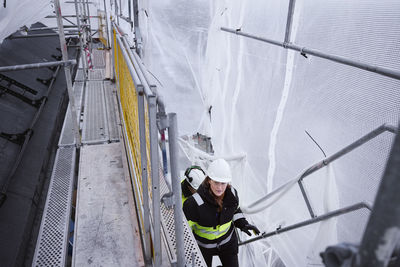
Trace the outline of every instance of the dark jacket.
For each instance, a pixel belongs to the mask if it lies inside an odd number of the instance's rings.
[[[237,195],[237,191],[232,187],[226,189],[223,201],[222,211],[218,213],[218,205],[215,200],[208,187],[205,187],[204,183],[197,189],[197,194],[201,197],[200,204],[198,196],[193,195],[186,200],[183,206],[183,209],[187,219],[192,229],[200,247],[212,248],[214,244],[218,250],[224,250],[228,249],[237,254],[238,248],[238,244],[236,235],[234,232],[234,227],[241,228],[248,223],[241,212],[239,205],[239,199]],[[218,226],[225,225],[231,221],[233,222],[226,233],[216,239],[212,240],[203,237],[196,234],[196,227],[202,227],[206,228],[210,226],[210,230],[214,229],[218,229]]]

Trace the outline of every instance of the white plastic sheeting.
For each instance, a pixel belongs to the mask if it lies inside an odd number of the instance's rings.
[[[289,1],[166,1],[141,1],[139,13],[142,32],[144,39],[145,62],[160,82],[159,90],[164,96],[169,111],[177,112],[180,134],[192,134],[198,132],[211,136],[216,156],[228,157],[235,174],[233,184],[239,190],[242,206],[245,210],[248,205],[299,175],[307,168],[324,158],[323,153],[304,131],[309,133],[329,156],[384,123],[398,125],[400,110],[400,81],[312,56],[303,57],[300,53],[222,31],[219,27],[226,27],[283,42]],[[298,0],[294,12],[291,39],[296,44],[380,66],[400,70],[400,2],[393,0],[376,1],[364,0],[330,0],[326,1]],[[385,133],[306,178],[304,183],[315,212],[318,215],[362,201],[373,202],[394,135]],[[308,266],[322,264],[319,254],[326,246],[342,242],[359,242],[369,215],[369,211],[362,210],[246,245],[240,248],[240,262],[242,266],[286,266]],[[246,216],[264,231],[272,231],[311,218],[296,183],[270,205],[270,207]],[[211,157],[199,152],[188,142],[181,141],[181,148],[188,160],[206,166]]]
[[[329,156],[383,123],[398,124],[400,109],[400,81],[311,56],[306,58],[295,52],[222,31],[220,27],[228,27],[279,41],[284,40],[288,1],[247,1],[154,0],[140,1],[139,10],[141,31],[144,43],[144,61],[158,80],[159,91],[167,103],[167,112],[177,112],[180,134],[184,135],[198,132],[211,136],[216,155],[228,158],[235,175],[233,183],[239,192],[242,206],[245,210],[251,203],[285,183],[297,177],[302,171],[323,158],[323,154],[304,131],[308,131]],[[369,63],[400,70],[400,2],[396,0],[328,0],[323,2],[314,0],[296,0],[291,40],[297,44]],[[393,138],[393,134],[385,133],[305,179],[305,185],[317,215],[364,200],[373,202]],[[362,210],[317,224],[292,231],[240,247],[240,262],[242,266],[303,266],[320,264],[319,253],[328,245],[340,242],[360,242],[369,212]],[[311,218],[298,188],[295,184],[267,208],[246,216],[263,231],[271,231]],[[27,26],[54,12],[49,0],[25,1],[7,1],[7,9],[0,7],[0,41],[22,26]],[[183,168],[190,161],[206,166],[211,157],[196,150],[189,144],[182,141]],[[121,5],[122,13],[127,16],[127,0],[122,0]],[[74,13],[73,4],[62,14]],[[100,9],[104,1],[97,1]],[[115,0],[108,6],[114,8]],[[123,27],[129,33],[129,27]]]
[[[1,1],[0,12],[0,43],[7,37],[11,34],[19,29],[20,27],[25,26],[30,27],[30,25],[39,21],[54,11],[54,7],[50,4],[51,0],[35,0],[33,5],[33,0],[19,0],[17,1],[6,1],[6,7],[3,6],[3,1]]]
[[[57,27],[57,22],[55,18],[44,18],[47,16],[54,15],[54,6],[53,1],[47,0],[19,0],[17,1],[6,1],[6,7],[3,6],[3,1],[1,1],[0,12],[0,43],[10,35],[24,26],[29,27],[35,23],[40,22],[49,27]],[[64,0],[60,0],[62,15],[76,15],[75,6],[73,1]],[[89,5],[89,12],[91,16],[96,16],[98,8],[104,10],[103,0],[92,0]],[[68,20],[63,20],[64,25],[73,25],[72,23],[76,24],[76,17],[69,17]],[[98,29],[98,18],[92,17],[91,20],[91,26],[94,30]],[[65,29],[67,32],[69,29]]]

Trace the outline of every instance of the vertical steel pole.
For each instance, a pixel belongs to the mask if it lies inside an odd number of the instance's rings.
[[[77,115],[75,105],[74,95],[72,85],[70,66],[64,66],[65,73],[69,98],[72,121],[72,126],[75,137],[76,145],[77,149],[81,146],[81,142],[80,138],[79,127],[77,119]],[[57,18],[58,29],[63,61],[68,61],[68,56],[67,47],[65,39],[64,30],[62,22],[62,15],[59,0],[54,0],[55,7],[55,11]]]
[[[119,25],[119,18],[118,11],[117,0],[114,0],[114,6],[115,4],[114,8],[116,20],[118,25]]]
[[[131,22],[132,20],[132,16],[131,15],[132,9],[131,4],[131,0],[128,0],[128,7],[129,13],[128,17]]]
[[[81,26],[80,14],[77,1],[79,0],[75,0],[75,8],[77,21],[79,36],[80,48],[83,71],[84,79],[86,82],[87,78],[87,72],[86,74],[87,66],[86,59],[84,50],[83,45],[83,38],[84,38]]]
[[[174,201],[174,208],[175,230],[176,239],[177,265],[179,267],[185,267],[184,235],[183,226],[183,215],[181,195],[181,189],[178,171],[178,142],[177,117],[175,113],[168,113],[169,124],[168,131],[169,140],[169,144],[171,175],[172,186]]]
[[[90,44],[92,43],[92,37],[91,24],[90,11],[89,0],[86,0],[87,12],[87,18],[89,27],[88,31],[89,35]],[[92,51],[90,45],[89,49],[89,51]]]
[[[156,96],[148,96],[149,115],[150,135],[150,145],[151,167],[152,184],[153,208],[153,229],[154,235],[153,239],[154,255],[154,266],[161,266],[161,229],[160,224],[161,220],[160,211],[160,188],[159,161],[158,138],[158,132],[156,114]]]
[[[141,172],[143,196],[144,228],[145,231],[144,236],[144,243],[145,259],[146,265],[151,265],[151,254],[150,231],[150,216],[149,199],[148,182],[147,159],[146,134],[145,110],[144,101],[144,97],[143,87],[141,87],[141,91],[138,87],[138,103],[139,121],[140,143],[141,165]]]
[[[88,19],[87,15],[85,2],[84,1],[86,0],[80,0],[81,6],[83,13],[84,20],[85,24],[86,39],[85,42],[88,43],[90,39],[90,32],[88,37],[87,35],[88,33]]]
[[[110,49],[111,47],[110,43],[111,43],[112,38],[111,38],[108,20],[109,19],[107,9],[106,0],[104,0],[104,6],[105,16],[106,26],[107,42],[107,49]]]
[[[312,206],[307,193],[302,182],[303,180],[304,179],[300,179],[298,182],[298,184],[302,193],[303,197],[304,200],[306,204],[311,217],[311,218],[315,218],[317,216],[314,213]]]
[[[138,4],[138,0],[133,0],[134,21],[134,28],[135,38],[136,50],[139,56],[142,57],[142,55],[141,38],[139,26],[139,15]]]
[[[371,214],[365,231],[363,237],[357,257],[356,266],[363,267],[383,267],[388,265],[395,247],[399,245],[400,239],[400,167],[400,134],[398,133],[395,138],[382,180],[379,187]]]
[[[160,131],[161,133],[161,148],[162,152],[163,166],[163,170],[165,176],[168,172],[168,163],[166,149],[165,131],[164,129]]]
[[[134,24],[135,28],[138,27],[139,27],[139,15],[138,4],[138,0],[132,0],[133,2]]]
[[[290,0],[288,8],[287,24],[286,25],[285,38],[284,43],[288,43],[290,42],[290,38],[292,25],[294,11],[295,5],[295,0]]]

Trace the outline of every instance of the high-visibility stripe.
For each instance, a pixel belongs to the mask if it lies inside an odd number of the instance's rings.
[[[193,197],[198,205],[198,206],[202,206],[200,205],[204,204],[204,202],[201,197],[198,193],[194,193],[196,194],[193,194]]]
[[[234,221],[235,221],[242,218],[245,218],[243,214],[244,213],[236,213],[235,215],[234,213],[233,220]]]
[[[204,248],[216,248],[221,246],[229,242],[234,232],[233,230],[229,235],[230,236],[228,236],[220,242],[219,243],[215,243],[207,244],[202,242],[198,240],[196,240],[199,246],[203,247]]]
[[[233,195],[237,198],[237,195],[235,190],[231,185],[230,189],[231,187],[231,191]]]
[[[222,225],[219,225],[215,227],[208,227],[202,226],[195,222],[188,220],[189,225],[195,234],[203,238],[205,238],[209,240],[214,240],[219,238],[226,234],[229,230],[232,224],[232,221],[229,221],[229,222]]]

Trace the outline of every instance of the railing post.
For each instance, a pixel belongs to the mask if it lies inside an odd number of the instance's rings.
[[[286,28],[285,35],[284,43],[288,43],[290,42],[291,32],[293,17],[294,10],[295,6],[295,0],[290,0],[288,8],[288,12]]]
[[[84,0],[86,1],[87,11],[87,16],[88,30],[90,43],[92,43],[92,37],[91,24],[90,11],[89,0]],[[92,52],[91,46],[90,48],[89,46],[89,51]]]
[[[306,204],[311,217],[312,218],[316,217],[313,210],[307,193],[305,188],[304,187],[303,182],[302,184],[303,178],[299,179],[298,184],[300,188],[302,194],[305,202]]]
[[[138,91],[138,104],[139,122],[140,144],[141,168],[141,176],[143,199],[143,213],[144,231],[144,242],[145,262],[146,266],[151,266],[151,254],[150,231],[150,218],[149,199],[148,182],[147,159],[146,136],[145,108],[144,103],[144,94],[143,90]]]
[[[111,47],[110,43],[113,38],[110,37],[109,26],[108,19],[109,19],[108,17],[106,0],[102,1],[104,2],[105,18],[106,24],[106,30],[105,34],[107,35],[107,49],[110,49]]]
[[[150,154],[151,166],[152,188],[153,214],[153,229],[154,235],[153,239],[154,257],[154,266],[161,266],[161,228],[160,221],[161,223],[160,206],[160,188],[159,161],[158,138],[158,133],[156,117],[156,96],[149,96],[148,99],[149,115],[150,137]]]
[[[79,40],[80,50],[82,63],[84,79],[86,82],[87,78],[87,72],[86,74],[87,66],[86,59],[84,50],[83,45],[84,36],[82,31],[80,18],[80,14],[77,1],[79,0],[75,0],[75,8],[77,21]]]
[[[181,188],[178,173],[178,143],[177,118],[175,113],[168,113],[169,125],[168,132],[169,142],[170,162],[172,187],[174,199],[174,213],[175,225],[176,245],[177,267],[185,267],[184,239],[183,222],[183,215],[181,195]]]
[[[77,119],[77,115],[76,110],[73,90],[72,85],[70,66],[64,66],[65,76],[66,76],[67,88],[69,98],[71,114],[73,131],[75,136],[76,146],[78,149],[81,145],[79,127]],[[63,61],[68,61],[68,56],[67,47],[65,39],[61,10],[59,0],[54,1],[55,7],[55,12],[57,16],[57,21],[59,33],[59,37],[62,54]]]

